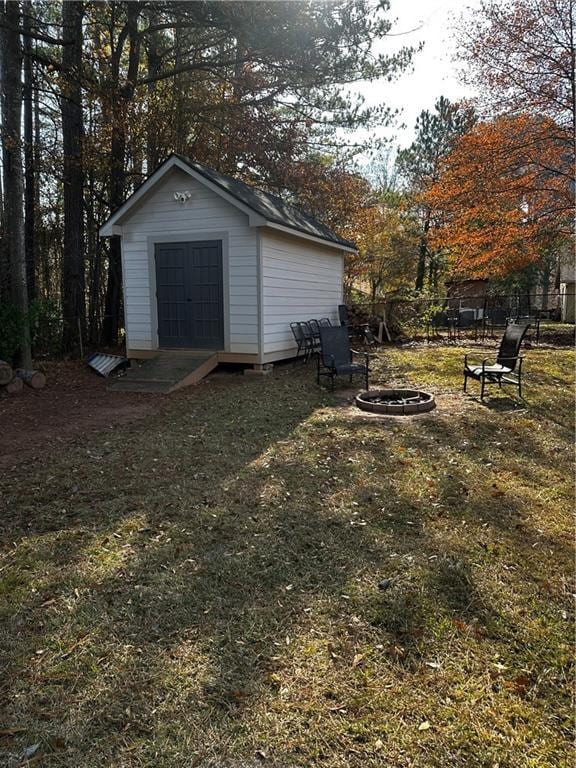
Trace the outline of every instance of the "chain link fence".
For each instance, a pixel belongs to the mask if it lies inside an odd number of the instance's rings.
[[[550,296],[542,293],[527,295],[512,294],[492,295],[452,295],[443,297],[404,299],[395,298],[373,301],[352,300],[348,303],[350,324],[361,336],[366,330],[380,341],[429,341],[445,339],[455,341],[461,338],[480,340],[498,335],[508,322],[520,319],[528,319],[531,325],[531,338],[537,342],[562,338],[562,343],[572,344],[574,339],[573,319],[563,323],[562,301],[574,300],[574,293],[566,293],[550,302]]]

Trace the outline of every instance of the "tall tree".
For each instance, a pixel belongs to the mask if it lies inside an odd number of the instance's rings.
[[[82,27],[83,3],[72,0],[65,0],[62,4],[62,28],[63,40],[60,96],[62,125],[63,175],[63,210],[64,220],[62,278],[63,348],[65,352],[73,348],[80,334],[84,334],[85,324],[85,268],[83,207],[84,177],[82,155],[83,118],[81,85],[83,33]]]
[[[486,277],[503,277],[549,258],[551,247],[557,248],[568,241],[573,224],[573,190],[566,174],[554,170],[567,162],[563,146],[567,130],[561,130],[551,119],[524,115],[499,118],[492,122],[480,123],[456,141],[453,149],[442,163],[437,181],[427,189],[426,200],[438,218],[437,227],[432,234],[432,244],[448,250],[454,272],[465,276]]]
[[[36,174],[34,164],[34,158],[33,103],[34,93],[32,49],[33,42],[31,37],[32,7],[31,0],[26,0],[23,4],[23,51],[24,55],[23,106],[24,150],[25,204],[25,243],[26,265],[28,295],[30,300],[34,299],[36,295],[36,274],[37,255],[36,232]]]
[[[21,124],[22,120],[22,70],[23,56],[21,36],[21,8],[18,0],[4,0],[0,5],[1,62],[2,106],[2,131],[5,226],[10,260],[12,297],[21,321],[20,364],[23,368],[32,369],[26,271],[24,224],[24,191]]]
[[[112,29],[110,41],[112,53],[111,57],[108,107],[111,120],[111,135],[109,161],[110,205],[111,211],[117,208],[123,203],[126,192],[126,158],[128,135],[128,120],[130,104],[135,92],[140,61],[140,47],[141,37],[138,30],[138,22],[140,11],[138,3],[110,3],[121,13],[125,12],[125,17],[116,39]],[[118,338],[121,320],[122,270],[120,237],[112,237],[109,248],[108,267],[105,309],[102,332],[103,344],[114,345]],[[122,71],[123,57],[127,57],[127,67],[124,77]]]
[[[149,110],[157,110],[160,102],[156,97],[158,84],[156,78],[159,73],[162,63],[161,50],[161,30],[154,30],[156,19],[156,15],[153,6],[148,9],[146,16],[148,27],[153,30],[146,36],[146,49],[147,73],[149,80],[147,97]],[[158,131],[153,119],[148,119],[147,123],[146,146],[146,155],[147,173],[151,172],[159,165]]]
[[[386,295],[408,292],[412,288],[416,263],[417,244],[420,234],[418,224],[405,196],[389,189],[373,204],[358,211],[351,234],[359,250],[358,256],[349,259],[348,264],[352,269],[355,286],[368,286],[372,303]]]
[[[566,130],[565,136],[573,158],[576,156],[576,5],[574,0],[483,0],[479,7],[464,14],[457,26],[460,59],[465,63],[464,78],[479,90],[478,105],[486,114],[495,115],[528,113],[546,116]]]
[[[433,212],[428,199],[423,196],[428,187],[437,180],[442,160],[449,152],[455,139],[467,131],[474,122],[474,113],[468,106],[451,102],[443,96],[436,101],[434,113],[424,109],[416,120],[416,139],[408,148],[399,152],[397,163],[400,174],[407,182],[416,202],[421,223],[421,232],[418,249],[418,263],[415,284],[415,290],[423,290],[427,272],[432,288],[436,279],[437,267],[436,252],[430,248],[429,233],[433,223]]]

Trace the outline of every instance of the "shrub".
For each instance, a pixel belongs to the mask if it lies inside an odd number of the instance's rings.
[[[19,350],[23,327],[22,316],[11,302],[4,302],[0,304],[0,359],[12,363],[15,356]]]
[[[31,302],[29,311],[31,339],[34,354],[39,355],[57,356],[61,353],[62,323],[60,309],[57,303],[50,299],[36,299]]]
[[[58,355],[61,349],[62,324],[59,307],[52,299],[35,299],[30,304],[28,316],[30,325],[31,342],[34,355]],[[12,363],[19,350],[24,326],[24,317],[12,302],[2,302],[0,306],[0,358]]]

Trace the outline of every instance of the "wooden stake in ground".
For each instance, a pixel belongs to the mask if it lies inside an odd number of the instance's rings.
[[[14,374],[11,366],[7,362],[0,360],[0,385],[5,385],[9,383],[13,378]]]
[[[16,369],[16,376],[33,389],[40,389],[45,386],[46,380],[44,374],[39,371],[22,369]]]
[[[384,310],[379,324],[378,335],[378,341],[381,345],[384,340],[384,333],[388,342],[391,342],[391,337],[387,326],[386,319],[385,310]]]

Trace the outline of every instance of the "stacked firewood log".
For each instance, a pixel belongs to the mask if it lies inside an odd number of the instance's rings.
[[[40,389],[44,387],[46,382],[44,374],[38,370],[13,369],[11,365],[4,361],[0,360],[0,391],[4,394],[12,394],[20,392],[25,384],[34,389]]]

